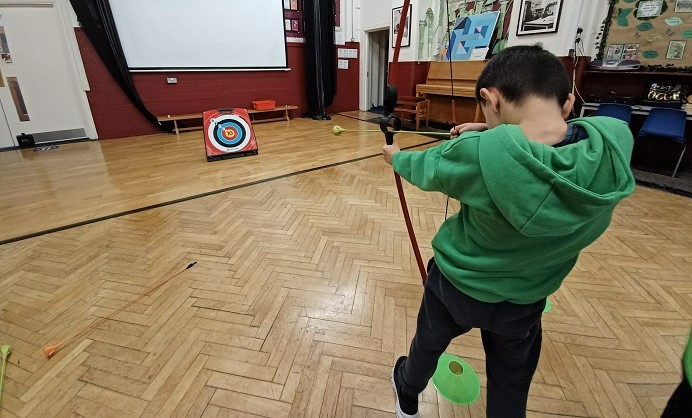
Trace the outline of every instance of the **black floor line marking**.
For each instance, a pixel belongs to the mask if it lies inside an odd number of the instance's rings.
[[[383,154],[379,153],[343,161],[290,173],[228,187],[186,197],[160,203],[104,216],[44,230],[3,240],[0,240],[0,246],[53,233],[75,228],[87,225],[142,212],[176,204],[227,192],[269,182],[299,175],[356,162],[381,156]],[[439,142],[442,140],[435,140],[403,148],[401,150],[407,150]]]

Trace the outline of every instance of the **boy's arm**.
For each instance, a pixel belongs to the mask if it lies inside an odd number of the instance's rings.
[[[396,143],[384,147],[383,153],[386,161],[393,165],[394,170],[409,182],[423,190],[441,192],[455,199],[462,201],[472,201],[479,196],[484,196],[488,193],[483,191],[485,186],[481,176],[478,149],[480,134],[476,132],[463,134],[460,138],[448,141],[422,152],[402,152]]]
[[[439,179],[437,170],[442,150],[443,144],[420,152],[406,152],[404,151],[396,152],[392,155],[391,162],[395,171],[410,183],[425,191],[434,191],[446,193],[444,188]]]

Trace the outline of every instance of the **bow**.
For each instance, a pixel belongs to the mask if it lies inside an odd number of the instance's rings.
[[[398,92],[397,85],[399,81],[398,76],[398,66],[401,47],[410,4],[411,0],[405,0],[399,22],[399,29],[396,37],[393,60],[390,69],[389,78],[384,101],[385,113],[380,122],[380,128],[384,134],[387,145],[392,145],[396,132],[401,130],[401,120],[395,113],[395,107],[398,100]],[[427,274],[416,238],[406,200],[401,179],[398,173],[394,172],[395,179],[402,210],[408,231],[409,236],[423,283],[427,280]]]

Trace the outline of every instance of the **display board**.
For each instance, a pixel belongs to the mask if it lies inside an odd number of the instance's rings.
[[[638,59],[646,69],[692,70],[692,0],[611,0],[611,7],[609,15],[604,23],[604,34],[599,53],[599,57],[607,59]]]

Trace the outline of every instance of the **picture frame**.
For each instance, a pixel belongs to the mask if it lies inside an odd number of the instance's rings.
[[[608,60],[618,60],[622,59],[623,52],[624,48],[624,44],[612,44],[608,46],[608,48],[606,58]]]
[[[301,30],[300,20],[298,19],[291,19],[291,32],[300,32]]]
[[[403,6],[392,9],[392,24],[391,28],[392,38],[392,48],[395,48],[396,44],[396,40],[398,33],[401,17],[403,10]],[[412,5],[410,5],[407,17],[407,21],[404,24],[404,32],[401,47],[410,47],[411,41],[411,27]]]
[[[517,36],[521,36],[548,33],[554,33],[558,32],[563,4],[563,0],[522,0],[520,4],[519,17],[519,23],[517,29]]]
[[[669,46],[666,55],[666,60],[681,60],[684,58],[684,54],[686,47],[686,41],[677,40],[669,41]]]
[[[289,31],[288,32],[292,31],[292,26],[291,19],[284,19],[284,21],[285,31]]]
[[[663,4],[663,0],[644,0],[637,3],[637,18],[641,19],[644,18],[654,18],[660,16],[662,12]]]
[[[638,54],[640,48],[640,44],[625,44],[623,48],[622,59],[625,60],[637,60]]]
[[[678,13],[692,13],[692,0],[676,0],[675,8],[675,12]]]
[[[283,0],[283,6],[284,10],[291,11],[300,11],[300,0]]]

